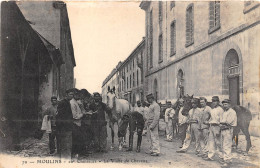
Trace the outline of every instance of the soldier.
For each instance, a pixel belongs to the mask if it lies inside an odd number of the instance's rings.
[[[210,113],[211,109],[210,107],[206,105],[207,101],[207,99],[203,97],[200,98],[201,109],[202,113],[201,120],[199,127],[200,128],[199,131],[201,131],[200,144],[200,154],[197,155],[200,157],[206,157],[207,155],[208,150],[207,147],[209,131],[209,125],[207,124],[203,124],[208,122],[210,118]]]
[[[47,115],[49,117],[47,118],[51,120],[51,128],[52,132],[50,133],[49,134],[49,143],[50,155],[53,155],[55,152],[55,139],[56,137],[57,145],[57,153],[59,153],[59,146],[58,142],[59,143],[57,139],[57,134],[56,121],[57,109],[58,101],[57,103],[57,98],[58,97],[54,96],[52,97],[51,98],[51,106],[47,108],[48,109],[44,112],[43,116]]]
[[[153,94],[148,94],[146,98],[150,104],[149,108],[149,112],[147,120],[147,130],[148,138],[151,144],[150,145],[150,151],[145,153],[152,155],[150,156],[159,156],[160,152],[159,139],[158,130],[160,114],[160,107],[155,100]]]
[[[105,118],[105,111],[110,117],[111,115],[111,113],[105,104],[101,101],[102,99],[100,94],[96,92],[94,94],[94,101],[95,101],[91,106],[90,104],[90,108],[93,112],[92,117],[92,125],[94,136],[94,145],[96,152],[107,152],[106,145],[107,147],[107,126],[106,128],[107,122]]]
[[[208,124],[210,125],[209,129],[208,146],[208,155],[205,157],[202,158],[209,161],[213,161],[214,160],[213,158],[216,152],[217,152],[220,158],[222,158],[222,156],[220,152],[221,147],[220,140],[220,116],[222,116],[224,111],[223,110],[220,106],[219,101],[219,97],[217,96],[213,96],[212,99],[212,109],[210,113],[210,117],[211,115],[209,122],[205,121],[204,124]]]
[[[57,108],[56,123],[58,135],[59,139],[58,137],[60,148],[59,146],[60,152],[60,157],[63,158],[71,159],[72,139],[73,116],[72,113],[70,103],[70,101],[73,97],[74,93],[73,89],[70,89],[66,91],[66,98],[59,102]]]
[[[183,146],[186,135],[186,131],[188,127],[188,118],[187,116],[182,114],[183,108],[183,106],[184,100],[182,99],[179,100],[180,104],[179,103],[180,107],[178,118],[179,136],[181,140],[181,144],[180,148],[182,148],[182,146]]]
[[[222,101],[222,103],[224,108],[224,112],[223,113],[220,117],[220,124],[221,134],[221,138],[223,157],[224,161],[223,162],[224,165],[222,166],[227,166],[231,164],[232,155],[231,157],[232,142],[233,130],[233,129],[236,125],[237,127],[237,116],[235,111],[231,108],[230,101],[229,99],[226,99]]]
[[[175,152],[180,153],[185,153],[188,149],[191,143],[192,138],[195,137],[195,146],[196,154],[199,154],[199,141],[200,136],[199,125],[201,118],[201,111],[198,107],[199,99],[195,98],[193,98],[191,102],[192,104],[192,109],[189,111],[188,122],[190,124],[187,132],[186,133],[186,137],[184,141],[183,147],[178,151]]]
[[[175,114],[175,110],[170,106],[172,106],[171,102],[167,102],[166,105],[167,103],[167,109],[165,110],[165,114],[166,130],[166,137],[165,141],[167,141],[171,142],[173,137],[173,117]]]
[[[74,156],[77,158],[79,154],[83,154],[84,145],[82,133],[83,131],[81,125],[81,119],[83,116],[83,114],[79,105],[77,101],[80,99],[80,93],[78,89],[74,89],[74,97],[70,100],[71,108],[73,116],[73,123],[72,140],[72,153],[76,155]]]

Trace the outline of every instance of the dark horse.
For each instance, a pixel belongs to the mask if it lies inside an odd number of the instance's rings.
[[[144,128],[144,124],[145,122],[143,118],[143,115],[138,112],[134,111],[135,112],[128,113],[123,116],[122,119],[123,122],[122,123],[119,127],[118,136],[121,137],[125,136],[126,134],[127,128],[129,125],[129,149],[128,147],[127,151],[132,151],[133,149],[133,144],[134,134],[136,130],[138,136],[137,143],[137,148],[136,152],[140,152],[141,145],[142,139],[142,133]]]
[[[252,145],[251,146],[251,141],[249,131],[249,125],[252,118],[251,112],[246,108],[242,106],[236,105],[231,108],[234,109],[237,115],[237,125],[238,126],[234,127],[233,134],[233,140],[234,138],[236,145],[236,149],[238,145],[238,135],[241,129],[246,138],[247,143],[246,148],[246,152],[247,154],[249,150]],[[183,97],[184,101],[184,106],[183,113],[188,113],[189,109],[191,109],[191,99],[194,97],[188,95]],[[211,107],[211,103],[213,102],[207,102],[207,105]],[[223,108],[222,105],[221,107]]]

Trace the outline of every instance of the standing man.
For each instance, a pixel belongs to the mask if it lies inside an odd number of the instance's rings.
[[[184,142],[183,147],[176,153],[185,153],[188,149],[191,143],[191,139],[192,140],[194,136],[195,138],[195,148],[196,154],[199,154],[199,145],[200,137],[199,124],[201,120],[201,111],[198,107],[199,99],[195,98],[194,98],[191,100],[192,108],[189,112],[188,120],[189,124],[190,124],[187,132],[185,133],[187,134],[185,139]]]
[[[224,112],[223,113],[221,117],[220,115],[220,121],[221,137],[222,149],[224,162],[223,163],[224,165],[222,166],[227,166],[231,164],[232,155],[231,157],[232,143],[233,129],[236,125],[237,127],[237,116],[235,111],[231,108],[230,101],[229,99],[225,99],[222,103],[224,108]]]
[[[210,118],[210,114],[211,108],[210,107],[206,105],[207,101],[207,99],[203,97],[200,98],[201,110],[201,121],[199,127],[199,131],[201,131],[200,144],[200,154],[197,155],[200,157],[206,157],[208,152],[207,144],[208,144],[209,126],[209,124],[204,124],[208,122]]]
[[[167,109],[165,110],[165,114],[166,130],[166,137],[165,141],[167,141],[171,142],[173,138],[173,118],[175,114],[175,110],[171,107],[172,105],[170,101],[166,103],[167,105]]]
[[[159,139],[158,130],[160,114],[160,107],[156,102],[154,97],[153,94],[148,94],[146,98],[150,104],[149,108],[149,112],[147,122],[147,129],[148,139],[149,139],[151,144],[150,145],[150,151],[145,153],[152,155],[150,156],[159,156],[160,152]]]
[[[143,115],[141,116],[144,116],[144,108],[143,108],[140,100],[138,100],[137,103],[137,107],[135,107],[133,112],[135,112],[135,111]]]
[[[76,159],[80,153],[81,155],[85,147],[84,146],[83,137],[81,123],[81,119],[83,116],[83,114],[79,105],[77,101],[80,99],[80,93],[78,89],[74,89],[74,95],[72,99],[70,101],[73,118],[73,123],[72,140],[72,154],[75,154]]]
[[[148,102],[144,101],[143,100],[142,106],[144,110],[144,114],[143,117],[145,122],[144,129],[142,134],[144,137],[147,133],[147,120],[149,112],[149,106],[150,106]]]
[[[70,89],[66,91],[66,97],[59,103],[57,107],[56,124],[58,135],[59,146],[60,152],[59,154],[61,158],[71,159],[72,139],[73,116],[72,113],[70,103],[70,101],[73,97],[74,93],[73,89]]]
[[[51,128],[52,132],[50,133],[49,134],[49,143],[50,155],[53,155],[55,152],[55,139],[56,137],[57,145],[57,153],[61,152],[59,150],[59,146],[57,136],[56,120],[57,110],[57,98],[58,97],[54,96],[52,97],[51,98],[51,106],[47,108],[48,109],[44,112],[43,116],[47,115],[48,116],[48,120],[51,120]]]
[[[211,116],[209,122],[204,121],[206,122],[203,123],[208,124],[210,125],[209,129],[208,146],[208,153],[207,157],[204,157],[205,160],[211,161],[215,160],[213,158],[216,152],[217,152],[220,158],[222,157],[222,154],[220,152],[221,147],[220,140],[220,116],[222,116],[224,111],[223,110],[219,103],[219,97],[217,96],[213,96],[212,99],[212,109],[210,113]]]
[[[105,104],[101,101],[102,99],[101,95],[97,92],[94,93],[94,100],[95,102],[91,105],[90,109],[93,111],[92,118],[92,123],[94,135],[94,144],[96,152],[103,152],[107,153],[107,148],[106,150],[107,142],[107,122],[105,118],[105,112],[109,115],[107,116],[111,116],[110,112]]]
[[[181,145],[180,147],[181,149],[184,143],[184,141],[186,137],[186,133],[188,126],[188,117],[182,113],[183,109],[184,100],[182,98],[179,100],[179,104],[180,108],[178,118],[179,132],[179,136],[181,140]]]

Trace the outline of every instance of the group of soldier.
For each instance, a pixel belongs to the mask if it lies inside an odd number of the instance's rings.
[[[66,95],[64,99],[58,102],[57,97],[51,97],[51,105],[43,114],[43,116],[48,118],[48,120],[51,120],[51,131],[49,134],[49,140],[50,156],[55,154],[62,158],[66,158],[70,159],[75,157],[76,158],[81,155],[85,156],[93,152],[106,152],[107,134],[106,121],[105,116],[105,112],[110,116],[110,112],[102,101],[101,95],[96,92],[92,95],[85,89],[79,90],[75,88],[66,90]],[[57,146],[55,144],[55,139],[56,137]],[[55,150],[57,148],[57,153]]]
[[[219,162],[226,166],[230,165],[232,156],[231,154],[232,144],[233,129],[237,124],[237,116],[235,111],[231,107],[229,98],[222,101],[223,108],[220,105],[220,101],[218,96],[212,96],[212,102],[211,107],[206,105],[207,99],[203,97],[197,98],[192,98],[191,103],[192,108],[186,113],[183,106],[184,100],[180,98],[180,106],[179,110],[178,115],[176,115],[177,111],[175,107],[175,111],[170,104],[165,111],[166,131],[166,141],[172,141],[173,129],[172,124],[178,123],[179,131],[179,137],[181,140],[182,145],[180,146],[181,150],[175,151],[178,153],[186,153],[193,139],[195,140],[195,152],[198,157],[201,157],[205,160],[209,161],[213,161],[216,153],[219,158]],[[200,104],[201,108],[198,107]]]
[[[106,148],[107,142],[107,122],[105,116],[106,112],[108,116],[112,116],[111,111],[102,101],[101,95],[96,92],[92,95],[85,89],[80,90],[76,89],[70,89],[66,91],[66,97],[58,103],[56,97],[51,97],[52,105],[46,110],[44,114],[51,122],[51,127],[52,131],[49,135],[49,140],[50,154],[55,154],[55,144],[54,140],[56,137],[57,145],[57,153],[63,158],[71,158],[71,156],[86,155],[94,152],[107,152]],[[192,109],[185,113],[184,100],[180,98],[178,107],[173,107],[170,103],[165,111],[166,133],[166,141],[172,141],[173,135],[173,126],[177,121],[179,137],[182,144],[177,153],[186,153],[193,139],[195,140],[195,151],[197,156],[209,161],[213,161],[215,154],[218,154],[220,161],[223,165],[227,165],[231,164],[231,154],[233,129],[237,124],[237,118],[236,113],[231,107],[229,98],[222,101],[223,108],[220,105],[220,101],[218,96],[213,96],[211,107],[206,105],[207,101],[205,97],[195,98],[191,100]],[[141,140],[140,136],[147,134],[147,138],[150,143],[150,148],[146,153],[152,156],[159,156],[160,152],[159,137],[159,130],[160,108],[153,95],[151,94],[146,96],[148,102],[143,102],[137,101],[137,106],[131,108],[132,116],[136,116],[133,124],[129,124],[130,129],[129,142],[129,147],[127,151],[133,151],[133,133],[137,130],[138,137],[137,152],[140,152]],[[127,126],[122,130],[126,130]],[[201,108],[198,107],[200,104]]]

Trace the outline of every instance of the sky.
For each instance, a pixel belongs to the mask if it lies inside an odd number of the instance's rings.
[[[145,35],[145,13],[139,6],[141,2],[77,2],[66,2],[69,17],[71,33],[74,50],[74,54],[76,61],[76,66],[74,70],[74,78],[76,78],[76,88],[80,89],[85,88],[91,93],[96,92],[96,91],[101,93],[102,88],[102,83],[104,80],[116,66],[119,61],[124,61],[142,40]]]

